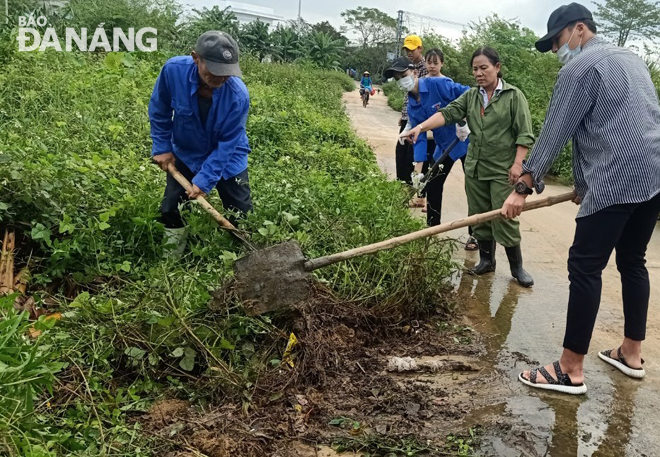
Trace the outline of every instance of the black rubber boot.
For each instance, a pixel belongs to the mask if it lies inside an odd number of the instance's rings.
[[[495,254],[496,248],[496,241],[492,240],[487,241],[479,240],[478,241],[480,256],[480,262],[475,268],[471,270],[471,273],[477,275],[482,275],[491,272],[495,272],[496,266]]]
[[[517,246],[504,248],[506,252],[509,262],[512,276],[516,279],[521,286],[526,287],[533,287],[534,281],[530,274],[523,269],[523,263],[520,245]]]

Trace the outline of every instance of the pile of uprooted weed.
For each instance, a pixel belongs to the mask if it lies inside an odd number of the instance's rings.
[[[397,319],[390,316],[380,316],[361,307],[339,302],[321,288],[313,300],[275,318],[274,323],[280,328],[290,328],[297,343],[290,351],[283,346],[271,355],[275,361],[241,397],[219,398],[201,405],[182,398],[172,389],[145,414],[135,419],[159,445],[155,450],[158,455],[192,456],[201,453],[212,457],[239,456],[243,457],[272,456],[287,457],[314,456],[316,445],[335,444],[338,449],[353,449],[371,452],[372,456],[397,455],[437,455],[444,446],[444,436],[433,436],[424,423],[431,419],[448,424],[450,431],[466,412],[441,400],[448,394],[439,387],[407,385],[384,373],[389,357],[395,355],[421,356],[445,354],[476,354],[481,350],[476,344],[456,344],[454,335],[444,334],[433,319]],[[460,364],[452,369],[463,371],[475,370],[472,366]]]

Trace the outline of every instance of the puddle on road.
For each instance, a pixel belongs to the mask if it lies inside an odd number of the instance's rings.
[[[660,426],[660,418],[653,407],[660,404],[658,394],[651,386],[647,376],[646,384],[625,378],[594,359],[594,353],[587,357],[585,368],[589,390],[586,396],[575,397],[531,390],[516,380],[519,371],[555,360],[560,354],[568,292],[565,269],[549,265],[533,290],[521,288],[509,277],[507,259],[498,257],[498,272],[481,278],[459,273],[453,283],[469,325],[482,335],[486,352],[481,362],[490,367],[480,375],[492,379],[492,385],[503,384],[506,394],[491,406],[470,412],[465,421],[466,426],[477,424],[487,425],[479,455],[514,456],[644,456],[660,455],[660,448],[653,437]],[[468,254],[465,267],[472,267],[475,256]]]

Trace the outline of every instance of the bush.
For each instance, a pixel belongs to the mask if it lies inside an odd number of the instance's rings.
[[[41,393],[37,420],[18,446],[16,436],[0,438],[10,453],[25,455],[41,447],[55,453],[99,453],[113,451],[139,456],[140,436],[136,425],[127,423],[126,414],[142,410],[166,385],[190,396],[226,395],[234,389],[245,388],[258,379],[274,345],[265,336],[285,334],[290,328],[276,328],[268,317],[249,318],[237,304],[220,296],[221,310],[208,308],[214,290],[231,276],[231,266],[243,249],[193,204],[184,205],[192,236],[190,254],[176,264],[162,260],[161,226],[157,214],[166,176],[149,161],[150,146],[147,103],[165,55],[117,54],[90,56],[46,52],[17,54],[0,75],[0,162],[11,166],[0,166],[0,224],[18,226],[23,244],[35,249],[30,259],[35,278],[31,289],[38,303],[55,295],[66,317],[43,339],[58,361],[67,361],[71,366],[58,375],[60,385],[86,386],[80,374],[84,373],[89,385],[51,410],[44,405],[65,393]],[[245,224],[255,243],[264,246],[295,238],[309,257],[332,253],[422,228],[422,222],[411,217],[406,206],[407,192],[399,183],[389,182],[381,172],[367,143],[356,137],[343,110],[341,91],[354,88],[354,82],[343,73],[319,70],[311,66],[263,64],[247,57],[241,63],[252,100],[247,130],[253,150],[249,159],[255,209]],[[412,315],[443,303],[437,292],[451,271],[450,245],[428,241],[322,269],[316,273],[318,280],[341,298],[359,306],[377,308],[384,315]],[[192,375],[197,383],[195,389],[183,381]],[[221,207],[216,196],[211,196],[212,204]]]
[[[382,85],[383,92],[388,98],[388,105],[394,110],[401,113],[403,106],[403,102],[405,93],[399,88],[395,81],[391,81],[386,83]]]

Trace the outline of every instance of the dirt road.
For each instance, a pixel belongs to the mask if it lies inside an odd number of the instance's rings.
[[[527,213],[522,216],[523,250],[526,268],[534,277],[536,284],[532,290],[522,289],[510,278],[506,256],[500,247],[498,254],[498,270],[495,274],[477,278],[459,273],[454,282],[459,302],[465,305],[464,318],[485,340],[486,360],[493,369],[481,373],[483,394],[490,405],[468,413],[465,424],[484,423],[497,426],[484,436],[483,452],[491,455],[614,456],[660,455],[660,444],[654,435],[660,427],[660,338],[660,234],[656,233],[649,247],[647,259],[652,284],[647,336],[643,349],[647,373],[643,381],[637,382],[610,368],[597,358],[597,351],[615,347],[620,343],[623,329],[620,279],[612,258],[603,276],[603,290],[600,310],[590,352],[586,359],[585,372],[589,393],[579,398],[532,391],[516,381],[517,374],[532,363],[555,361],[560,355],[568,299],[567,256],[574,232],[577,205],[564,204]],[[392,178],[395,171],[394,152],[399,115],[389,108],[382,93],[372,97],[368,107],[363,109],[357,92],[345,94],[346,109],[358,134],[373,146],[380,168]],[[463,175],[460,167],[454,167],[446,183],[442,217],[445,222],[468,215],[463,186]],[[459,250],[456,258],[467,267],[473,265],[479,255]],[[571,190],[560,186],[548,186],[547,194],[557,194]],[[465,239],[466,233],[460,232],[449,235]]]

